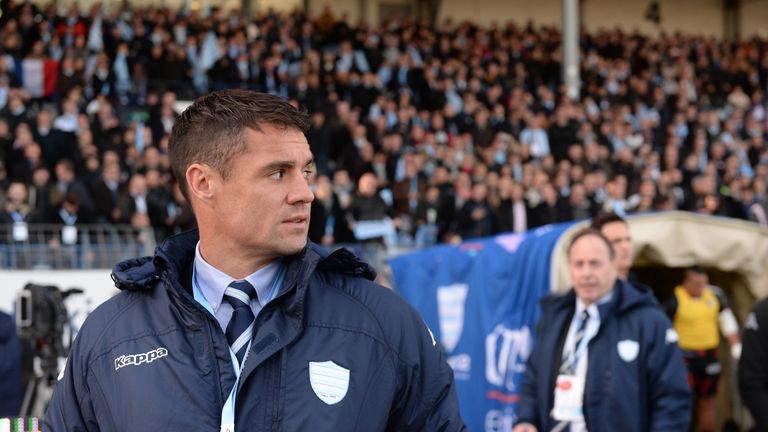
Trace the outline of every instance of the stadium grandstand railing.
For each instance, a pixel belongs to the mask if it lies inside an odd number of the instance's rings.
[[[111,268],[116,263],[123,260],[152,254],[155,247],[155,238],[151,228],[140,229],[127,225],[86,224],[69,226],[65,225],[39,224],[0,224],[0,268],[14,270],[37,269],[96,269]]]

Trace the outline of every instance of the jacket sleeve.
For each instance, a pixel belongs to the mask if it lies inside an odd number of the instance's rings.
[[[651,340],[647,341],[648,346],[647,359],[648,419],[648,430],[657,431],[686,431],[688,427],[692,406],[691,392],[687,382],[687,375],[682,355],[677,342],[677,336],[668,319],[658,309],[653,309],[648,320],[652,327],[649,335]]]
[[[408,321],[412,328],[411,333],[403,336],[408,339],[399,360],[400,392],[391,412],[398,414],[391,416],[387,430],[410,431],[430,431],[443,432],[466,431],[466,427],[461,417],[454,379],[453,371],[447,363],[439,345],[435,340],[432,333],[416,312],[412,310]]]
[[[763,300],[748,317],[744,324],[743,339],[743,349],[739,365],[739,386],[744,404],[748,407],[756,422],[757,430],[768,430],[768,385],[768,300]]]
[[[60,374],[54,389],[53,395],[44,417],[44,430],[52,432],[65,431],[77,432],[98,431],[99,427],[96,421],[86,378],[86,361],[82,354],[83,330],[82,328],[80,334],[75,340],[64,369]]]

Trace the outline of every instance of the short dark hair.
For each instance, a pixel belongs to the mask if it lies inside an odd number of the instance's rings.
[[[74,206],[79,208],[81,204],[81,197],[78,193],[74,191],[71,191],[66,193],[62,200],[62,203],[67,203]]]
[[[189,199],[185,177],[186,169],[193,163],[201,163],[210,166],[226,179],[230,173],[229,166],[234,156],[244,151],[246,147],[242,134],[246,128],[261,132],[264,125],[276,126],[285,129],[296,129],[305,134],[309,126],[309,117],[306,111],[297,109],[285,99],[279,96],[240,89],[228,89],[211,93],[199,98],[178,117],[173,127],[169,140],[169,153],[171,168],[185,197]]]
[[[601,212],[594,217],[592,221],[591,228],[596,229],[594,230],[602,231],[602,229],[605,225],[616,222],[620,222],[626,224],[628,223],[623,217],[613,212]]]
[[[61,166],[70,172],[75,172],[75,167],[73,161],[70,159],[66,158],[58,161],[55,166]]]
[[[685,274],[685,278],[686,278],[693,274],[703,275],[707,275],[706,271],[702,266],[698,265],[694,265],[687,268],[686,267]]]
[[[612,260],[615,256],[615,252],[613,247],[609,240],[598,230],[592,227],[588,227],[577,231],[571,239],[568,245],[567,250],[567,254],[570,258],[572,248],[576,241],[584,237],[589,236],[595,236],[602,240],[608,248],[610,257]]]

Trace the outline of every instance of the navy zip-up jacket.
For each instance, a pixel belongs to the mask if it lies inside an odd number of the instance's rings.
[[[591,432],[687,431],[691,410],[691,394],[687,383],[686,372],[676,335],[668,319],[658,307],[652,293],[638,290],[628,283],[617,280],[613,298],[609,303],[599,306],[601,323],[598,332],[588,345],[588,363],[584,399],[584,412],[587,429]],[[557,423],[550,416],[554,401],[554,387],[566,333],[575,309],[576,295],[571,289],[567,294],[547,296],[542,300],[537,342],[527,364],[526,373],[521,386],[517,423],[531,423],[541,431],[550,431]]]
[[[465,429],[459,411],[452,371],[419,315],[395,293],[371,282],[375,272],[344,249],[331,254],[311,243],[298,256],[287,258],[287,272],[278,296],[258,313],[250,352],[242,370],[236,400],[236,431],[456,431]],[[79,332],[44,419],[46,431],[219,431],[223,406],[236,381],[226,338],[216,319],[192,298],[191,271],[198,234],[192,231],[169,239],[159,247],[154,258],[133,259],[117,265],[112,273],[116,284],[123,292],[104,303],[90,315]],[[330,378],[332,387],[323,387]]]

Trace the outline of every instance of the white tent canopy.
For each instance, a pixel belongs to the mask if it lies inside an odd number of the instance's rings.
[[[687,212],[664,212],[629,217],[627,220],[630,226],[635,256],[634,267],[673,267],[678,268],[696,265],[736,274],[745,280],[746,287],[754,298],[768,297],[768,233],[768,229],[751,222],[719,217],[706,216]],[[570,285],[565,249],[573,234],[579,229],[587,226],[587,221],[576,225],[562,236],[553,254],[553,264],[552,291],[558,292],[567,290]]]

